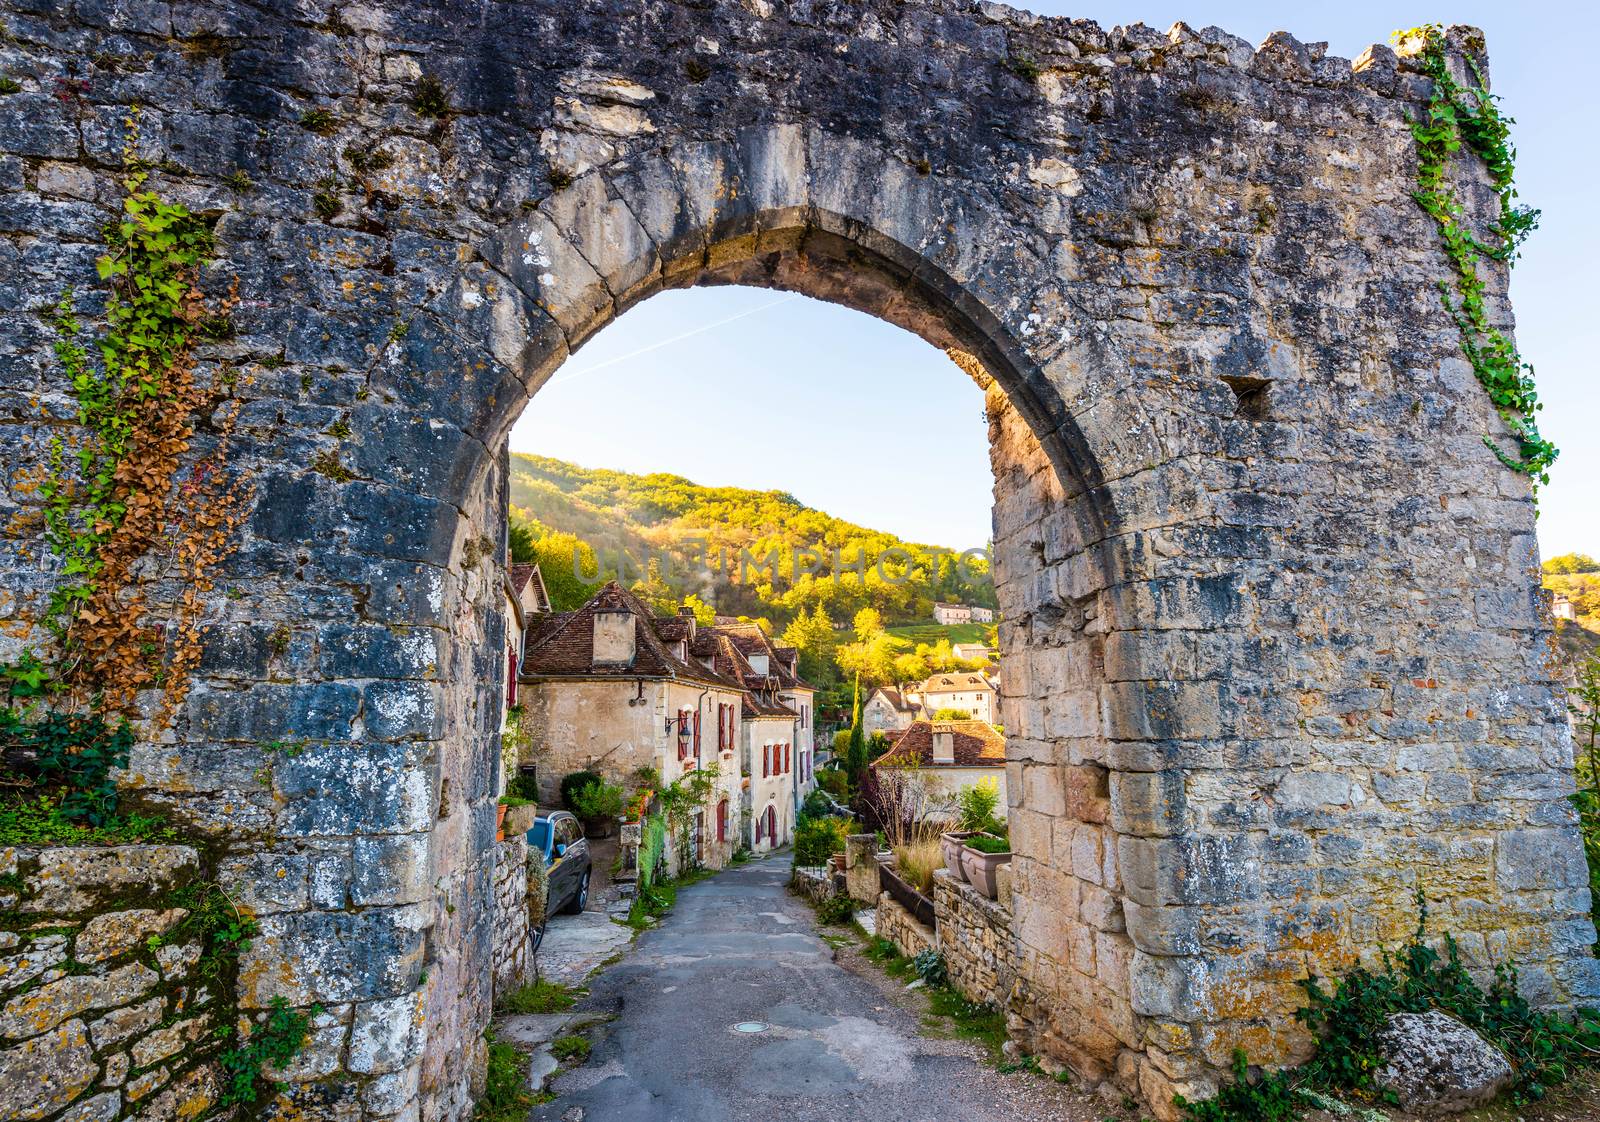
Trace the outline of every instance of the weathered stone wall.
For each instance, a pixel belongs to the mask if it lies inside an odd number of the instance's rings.
[[[204,947],[198,938],[176,938],[170,933],[189,912],[171,903],[173,893],[194,883],[201,876],[198,853],[183,846],[127,846],[112,848],[0,848],[0,910],[7,918],[0,931],[0,1117],[25,1122],[103,1122],[136,1116],[156,1120],[197,1117],[217,1102],[221,1088],[215,1033],[218,992],[195,971]]]
[[[41,466],[73,415],[47,321],[64,288],[93,294],[101,225],[116,212],[125,117],[139,103],[152,189],[218,219],[214,293],[239,280],[230,336],[202,348],[201,371],[232,366],[241,411],[227,466],[254,484],[252,515],[206,604],[206,653],[173,727],[147,730],[125,782],[231,851],[225,881],[263,917],[241,979],[244,1007],[320,1001],[351,1043],[323,1077],[292,1082],[280,1109],[314,1116],[461,1118],[482,1056],[491,974],[493,827],[504,643],[498,609],[505,433],[551,371],[621,311],[664,287],[733,281],[789,289],[856,307],[967,355],[996,384],[990,407],[1018,937],[1024,982],[1039,999],[1028,1045],[1167,1104],[1174,1088],[1199,1097],[1236,1045],[1265,1061],[1304,1054],[1290,1015],[1300,973],[1332,973],[1409,929],[1417,886],[1476,966],[1510,959],[1540,1003],[1591,1001],[1598,989],[1584,872],[1568,803],[1571,742],[1544,661],[1531,494],[1482,444],[1507,432],[1474,378],[1434,285],[1447,269],[1432,222],[1411,200],[1422,79],[1383,47],[1351,63],[1279,34],[1257,49],[1216,29],[1103,28],[962,0],[838,4],[567,0],[488,6],[451,0],[323,6],[54,4],[12,2],[0,62],[20,86],[0,118],[0,448],[7,471],[0,536],[0,658],[47,639],[33,630],[57,575],[39,518]],[[1455,167],[1470,223],[1495,213],[1482,167]],[[422,1025],[375,1061],[354,1044],[380,1024]],[[1504,267],[1483,263],[1495,323],[1511,327]],[[170,619],[179,588],[154,580],[144,591],[152,620]]]
[[[936,871],[933,894],[937,931],[937,943],[946,963],[951,985],[970,1000],[990,1003],[1001,1009],[1020,1008],[1018,986],[1020,960],[1018,941],[1009,902],[992,900],[944,870]]]
[[[938,946],[936,933],[919,921],[903,906],[887,893],[881,893],[875,904],[875,931],[877,936],[891,941],[903,954],[914,957],[926,950]]]
[[[503,994],[530,982],[531,944],[529,930],[527,861],[528,848],[525,836],[518,835],[496,844],[495,854],[492,968],[495,995]]]

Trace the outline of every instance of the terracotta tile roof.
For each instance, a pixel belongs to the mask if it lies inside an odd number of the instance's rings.
[[[513,563],[510,568],[510,577],[513,593],[519,595],[526,586],[536,567],[533,563]]]
[[[768,676],[777,680],[777,689],[814,689],[796,673],[797,653],[794,648],[776,646],[765,632],[755,623],[734,621],[727,623],[720,622],[726,617],[718,617],[717,630],[727,635],[746,656],[764,654],[768,657]]]
[[[745,718],[760,717],[773,717],[793,719],[799,715],[793,710],[778,702],[765,702],[755,695],[747,692],[743,696],[742,714]]]
[[[573,612],[536,617],[525,644],[521,676],[529,680],[546,677],[681,678],[730,689],[740,689],[743,685],[736,679],[724,677],[692,660],[679,660],[673,652],[673,643],[662,638],[660,625],[674,622],[656,619],[639,599],[614,581],[607,584],[581,608]],[[628,611],[635,617],[635,655],[627,665],[593,663],[593,633],[594,617],[597,611]]]
[[[893,740],[890,750],[872,766],[891,767],[1001,767],[1006,763],[1004,738],[988,723],[976,720],[958,721],[916,721]],[[954,764],[933,763],[933,732],[947,730],[954,734]]]

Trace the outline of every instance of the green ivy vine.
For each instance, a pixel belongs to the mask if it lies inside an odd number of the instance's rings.
[[[77,403],[77,419],[87,435],[75,453],[76,479],[66,470],[67,451],[59,438],[52,442],[49,476],[42,485],[48,542],[63,562],[61,583],[53,591],[45,621],[59,637],[95,593],[107,543],[126,517],[129,505],[121,493],[162,481],[128,480],[122,470],[137,434],[138,405],[163,396],[166,374],[189,344],[198,319],[188,307],[193,277],[211,249],[211,232],[204,219],[144,188],[148,172],[133,162],[126,176],[122,219],[107,226],[108,250],[97,261],[98,276],[110,286],[105,308],[106,330],[96,343],[101,362],[95,363],[80,338],[81,329],[70,288],[64,293],[56,309],[56,352]]]
[[[1426,112],[1410,126],[1418,151],[1418,187],[1412,197],[1435,220],[1454,270],[1453,283],[1440,281],[1442,300],[1459,328],[1464,353],[1517,442],[1516,452],[1507,451],[1485,434],[1483,441],[1506,467],[1533,478],[1536,487],[1549,481],[1548,469],[1559,454],[1557,448],[1540,434],[1536,417],[1540,409],[1531,366],[1524,362],[1510,337],[1489,323],[1478,266],[1482,258],[1511,263],[1524,239],[1538,226],[1539,210],[1517,204],[1514,180],[1515,151],[1508,136],[1513,119],[1502,116],[1475,59],[1465,58],[1475,84],[1468,86],[1456,80],[1448,65],[1444,28],[1433,24],[1394,34],[1396,42],[1420,40],[1422,47],[1415,60],[1433,85]],[[1499,202],[1499,214],[1485,239],[1474,235],[1448,177],[1449,161],[1463,146],[1484,161]]]

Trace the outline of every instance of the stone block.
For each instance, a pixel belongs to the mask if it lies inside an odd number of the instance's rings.
[[[121,1095],[114,1091],[108,1091],[78,1102],[58,1118],[56,1122],[114,1122],[120,1117],[121,1105]]]
[[[193,877],[198,868],[198,855],[192,847],[167,845],[47,849],[39,852],[35,869],[27,879],[26,897],[19,910],[31,914],[69,915],[88,910],[100,902],[129,894],[152,894],[180,887]]]
[[[240,958],[240,1006],[246,1009],[267,1008],[272,996],[282,995],[294,1006],[307,1006],[316,1001],[367,1001],[411,992],[421,966],[427,909],[415,906],[367,909],[357,913],[339,912],[288,913],[261,918],[262,932]]]
[[[181,1021],[160,1029],[134,1042],[131,1053],[134,1064],[139,1067],[148,1067],[172,1056],[188,1045],[202,1038],[210,1028],[208,1020],[202,1016]]]
[[[158,982],[158,976],[142,964],[134,963],[103,975],[70,975],[11,998],[0,1010],[0,1037],[25,1038],[46,1031],[70,1017],[91,1009],[119,1006],[132,1001]]]
[[[18,1122],[33,1122],[53,1115],[93,1083],[99,1073],[81,1020],[70,1020],[49,1031],[0,1052],[0,1116]]]
[[[97,1050],[104,1051],[123,1040],[157,1024],[162,1020],[165,1003],[162,997],[154,997],[149,1000],[112,1011],[90,1025],[89,1031]]]
[[[275,787],[289,804],[282,815],[282,832],[287,836],[349,836],[362,833],[421,833],[432,825],[435,780],[430,768],[414,763],[411,749],[404,745],[364,744],[318,744],[279,762],[274,771]]]
[[[163,934],[188,913],[184,908],[162,910],[142,909],[100,914],[91,919],[77,936],[74,945],[74,956],[79,962],[94,963],[118,956],[144,944],[149,937]]]
[[[1517,892],[1575,887],[1587,883],[1588,871],[1581,844],[1574,829],[1545,829],[1541,830],[1504,830],[1495,838],[1494,875],[1496,884],[1503,892]]]
[[[429,840],[426,834],[400,835],[356,838],[352,847],[350,894],[351,903],[357,907],[422,903],[428,899],[430,890],[429,859]]]
[[[137,1115],[137,1122],[185,1122],[202,1117],[218,1099],[220,1091],[217,1075],[209,1064],[195,1068],[177,1078],[167,1087],[148,1101]]]
[[[26,949],[16,954],[0,957],[0,994],[13,991],[66,961],[67,953],[67,941],[64,935],[39,936],[30,941]]]

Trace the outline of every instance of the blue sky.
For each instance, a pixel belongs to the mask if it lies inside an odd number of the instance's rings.
[[[941,353],[904,331],[848,309],[778,292],[740,288],[709,288],[660,294],[619,318],[574,356],[536,397],[512,434],[512,447],[599,467],[676,472],[702,483],[785,489],[814,507],[916,540],[964,549],[987,540],[991,489],[981,394]],[[1093,19],[1105,26],[1140,21],[1163,30],[1180,18],[1198,28],[1213,23],[1256,44],[1279,28],[1307,42],[1326,40],[1331,53],[1352,58],[1395,28],[1432,20],[1477,25],[1487,33],[1494,87],[1514,118],[1522,201],[1543,209],[1542,225],[1527,244],[1512,280],[1519,346],[1538,372],[1545,430],[1563,452],[1541,497],[1540,538],[1545,557],[1576,550],[1600,555],[1600,386],[1593,374],[1600,333],[1595,277],[1600,261],[1600,220],[1592,197],[1600,169],[1592,138],[1600,98],[1595,93],[1593,47],[1578,5],[1458,2],[1432,8],[1358,2],[1296,12],[1283,3],[1033,3],[1032,11]]]

